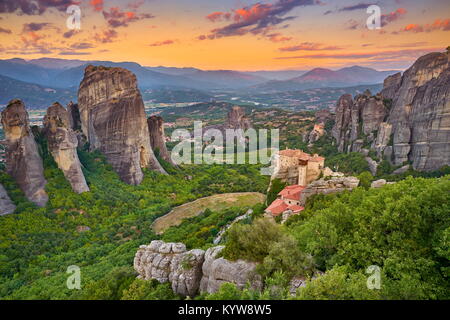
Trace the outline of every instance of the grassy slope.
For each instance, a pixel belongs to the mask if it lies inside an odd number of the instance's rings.
[[[210,209],[216,211],[220,211],[232,207],[239,207],[252,206],[259,203],[263,203],[265,199],[265,195],[257,192],[245,192],[243,193],[232,193],[220,194],[198,199],[192,202],[184,204],[175,208],[167,214],[155,220],[152,226],[155,233],[162,234],[168,227],[179,225],[184,219],[199,215],[201,213],[206,209]]]

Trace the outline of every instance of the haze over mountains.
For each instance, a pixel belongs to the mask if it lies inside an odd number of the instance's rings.
[[[46,104],[54,102],[61,91],[66,93],[68,100],[72,98],[83,76],[86,66],[90,64],[125,68],[133,72],[137,77],[140,88],[144,91],[155,89],[177,90],[184,89],[199,90],[205,93],[209,91],[222,91],[276,92],[328,87],[347,87],[365,84],[373,84],[380,83],[388,76],[397,71],[379,71],[369,68],[355,66],[341,69],[334,71],[329,69],[317,68],[310,71],[294,70],[243,72],[230,70],[201,70],[196,68],[154,67],[146,67],[133,62],[89,61],[46,58],[27,60],[16,58],[5,60],[0,60],[0,75],[7,85],[0,93],[0,104],[5,104],[10,100],[17,97],[17,93],[29,91],[31,87],[34,93],[24,100],[30,108],[42,103]]]

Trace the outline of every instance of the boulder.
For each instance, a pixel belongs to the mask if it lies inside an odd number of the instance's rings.
[[[48,200],[48,196],[45,190],[46,181],[43,172],[43,165],[34,136],[30,128],[28,114],[22,101],[16,99],[9,102],[9,103],[2,113],[2,123],[6,139],[6,172],[13,177],[20,188],[24,193],[28,200],[41,207],[45,206]]]
[[[380,180],[373,181],[371,184],[371,188],[380,188],[387,184],[387,181],[384,179],[378,179]]]
[[[373,176],[375,176],[377,172],[378,163],[376,161],[369,157],[365,157],[366,162],[367,161],[369,168],[370,171]]]
[[[183,296],[188,296],[193,297],[198,291],[202,274],[202,266],[204,259],[204,251],[197,249],[187,251],[185,245],[181,243],[167,243],[158,240],[154,240],[147,246],[140,246],[134,258],[134,268],[138,273],[140,278],[147,280],[151,279],[155,279],[161,283],[170,282],[174,292]]]
[[[216,246],[208,249],[205,254],[205,260],[202,269],[203,275],[200,284],[200,292],[214,293],[225,283],[233,283],[240,289],[244,288],[248,281],[250,284],[250,288],[254,290],[261,290],[263,285],[260,277],[256,272],[256,263],[244,261],[244,260],[231,261],[217,256],[223,249],[223,246]]]
[[[64,175],[70,184],[74,192],[79,193],[88,192],[89,188],[86,182],[77,153],[78,140],[76,135],[72,129],[69,114],[65,108],[58,103],[55,103],[49,107],[43,121],[44,125],[44,130],[48,143],[48,148],[58,166],[63,172]]]
[[[84,77],[79,87],[78,99],[82,130],[87,138],[91,150],[99,150],[105,155],[107,160],[123,181],[129,184],[137,185],[141,183],[143,178],[142,168],[150,168],[162,173],[166,173],[157,160],[150,145],[150,139],[143,101],[137,85],[136,76],[131,72],[122,68],[111,68],[100,66],[96,67],[91,65],[85,68]]]
[[[394,174],[402,174],[409,170],[410,166],[411,165],[406,165],[404,166],[403,166],[397,169],[392,172]]]
[[[223,248],[223,246],[213,247],[205,251],[199,249],[195,249],[187,251],[185,245],[181,243],[168,243],[158,240],[154,240],[148,245],[143,245],[139,247],[134,259],[134,267],[139,275],[138,277],[145,280],[155,279],[162,283],[170,282],[174,292],[180,295],[185,296],[193,297],[199,292],[205,292],[212,293],[217,291],[223,283],[227,282],[236,284],[238,288],[244,288],[249,280],[252,288],[259,291],[262,287],[261,278],[255,272],[256,264],[240,260],[233,262],[222,258],[218,258],[217,255]]]

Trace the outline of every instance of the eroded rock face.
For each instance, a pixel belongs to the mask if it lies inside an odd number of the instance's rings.
[[[28,200],[41,207],[45,206],[48,200],[48,196],[45,191],[46,182],[43,172],[43,164],[32,132],[29,125],[28,114],[22,101],[18,100],[12,100],[2,113],[2,123],[6,139],[6,172],[13,177],[20,188],[24,193]]]
[[[112,68],[88,66],[85,70],[84,77],[79,87],[78,98],[82,130],[89,142],[91,150],[99,150],[106,156],[107,160],[124,182],[131,184],[140,184],[143,178],[142,168],[148,167],[162,173],[166,173],[155,157],[151,147],[147,121],[141,95],[137,85],[136,76],[131,72],[122,68]]]
[[[166,161],[173,164],[170,154],[167,149],[164,131],[163,121],[162,117],[158,116],[151,116],[147,119],[150,137],[150,143],[153,150],[159,150],[159,156]]]
[[[2,184],[0,184],[0,216],[13,213],[15,211],[16,207],[9,197],[7,193]]]
[[[332,130],[332,136],[336,139],[337,143],[338,150],[343,153],[346,141],[349,140],[351,127],[350,128],[351,118],[351,111],[353,108],[353,97],[349,94],[345,94],[340,97],[336,105],[336,109],[335,124]]]
[[[204,128],[204,130],[213,129],[217,129],[221,131],[225,138],[226,130],[227,129],[239,130],[240,129],[244,131],[252,127],[251,121],[247,117],[243,108],[239,106],[233,106],[227,114],[227,118],[225,122],[221,124],[208,126]]]
[[[200,285],[200,292],[214,293],[220,288],[222,284],[227,282],[235,284],[239,289],[243,289],[249,280],[252,289],[257,290],[262,290],[262,282],[260,276],[255,272],[256,264],[254,263],[241,260],[234,261],[230,261],[223,258],[218,258],[217,255],[223,250],[224,246],[216,246],[208,249],[205,254],[205,260],[202,269],[203,274]]]
[[[76,104],[72,102],[70,102],[67,106],[67,110],[70,126],[70,128],[74,131],[76,131],[81,130],[81,121],[79,108],[78,104]]]
[[[345,191],[346,190],[351,190],[355,188],[359,185],[359,179],[355,177],[344,177],[336,176],[327,180],[323,179],[317,180],[308,185],[302,192],[300,197],[300,201],[303,206],[306,202],[307,198],[315,194],[327,194]]]
[[[243,108],[239,106],[233,106],[228,114],[227,119],[226,125],[225,126],[226,128],[235,129],[241,129],[245,131],[246,130],[252,127],[251,124],[250,120],[246,117],[245,112]]]
[[[241,290],[250,280],[254,289],[262,289],[262,284],[261,279],[255,272],[256,264],[240,260],[232,262],[222,258],[217,258],[217,254],[223,249],[223,246],[213,247],[205,251],[198,249],[187,251],[185,245],[181,243],[168,243],[158,240],[154,240],[148,245],[140,246],[134,258],[134,268],[138,273],[140,278],[146,280],[155,279],[161,283],[170,282],[174,292],[183,296],[195,296],[199,291],[212,293],[217,291],[224,282],[228,282],[236,284]]]
[[[375,133],[386,116],[386,109],[383,103],[382,97],[379,95],[373,97],[368,89],[364,94],[357,95],[353,101],[351,95],[347,94],[343,95],[338,101],[336,107],[336,121],[332,131],[333,136],[337,142],[339,152],[348,152],[357,150],[361,150],[363,143],[361,143],[363,136],[368,142],[372,142],[375,138]],[[356,146],[354,146],[355,141],[358,141]]]
[[[380,180],[373,181],[371,184],[371,188],[380,188],[387,184],[387,181],[384,179],[378,179]]]
[[[398,73],[387,78],[384,82],[384,87],[380,94],[374,97],[361,97],[359,102],[356,96],[353,105],[361,105],[361,108],[355,107],[352,114],[351,96],[345,95],[339,99],[336,109],[336,124],[333,129],[333,136],[336,140],[339,151],[350,151],[354,149],[349,146],[354,143],[355,135],[365,134],[366,143],[371,143],[371,148],[377,151],[377,155],[381,159],[385,158],[397,165],[410,162],[415,170],[426,171],[435,170],[450,163],[450,65],[448,53],[431,53],[421,57],[402,75]]]
[[[48,108],[46,116],[44,118],[44,130],[48,143],[48,148],[59,168],[63,171],[64,175],[70,184],[74,192],[79,193],[88,192],[89,188],[86,182],[77,153],[78,140],[76,135],[71,128],[71,123],[69,114],[65,108],[58,103],[55,103]]]
[[[401,164],[408,160],[416,170],[434,170],[450,163],[450,70],[449,55],[445,53],[430,53],[420,58],[403,74],[399,88],[393,99],[392,109],[389,116],[388,121],[392,125],[393,139],[393,155],[395,164]]]
[[[381,94],[384,98],[389,99],[394,99],[401,84],[402,76],[401,77],[401,72],[396,73],[396,74],[389,76],[384,80],[383,87]]]
[[[138,273],[140,278],[147,280],[151,279],[155,279],[161,283],[170,282],[174,292],[183,296],[194,296],[197,294],[202,274],[202,266],[204,259],[204,251],[197,249],[187,251],[185,245],[181,243],[167,243],[156,240],[151,242],[149,246],[141,245],[134,258],[134,268]]]

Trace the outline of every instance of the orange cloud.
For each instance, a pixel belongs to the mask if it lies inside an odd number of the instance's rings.
[[[394,11],[387,14],[383,14],[381,17],[381,22],[382,26],[386,26],[389,23],[395,21],[407,13],[407,10],[403,8],[398,8],[398,9]]]
[[[292,39],[292,37],[288,37],[284,36],[280,33],[272,33],[265,36],[269,39],[269,40],[276,43],[281,42],[288,41]]]
[[[101,11],[103,10],[104,2],[103,0],[90,0],[90,4],[94,9],[94,11]]]
[[[431,24],[427,24],[423,25],[417,24],[409,24],[404,27],[401,31],[406,32],[413,32],[417,33],[422,32],[429,32],[439,30],[446,31],[450,31],[450,19],[440,20],[442,19],[437,19]]]
[[[220,21],[223,18],[228,20],[231,16],[231,14],[230,13],[218,12],[214,12],[212,13],[207,15],[206,18],[212,22]]]
[[[174,42],[176,41],[168,39],[170,40],[160,41],[158,41],[151,44],[149,46],[155,47],[158,46],[170,45],[176,43]]]
[[[336,50],[340,50],[343,48],[336,46],[326,46],[320,43],[306,42],[304,42],[298,45],[279,48],[279,51],[285,52],[300,51],[327,51]]]

